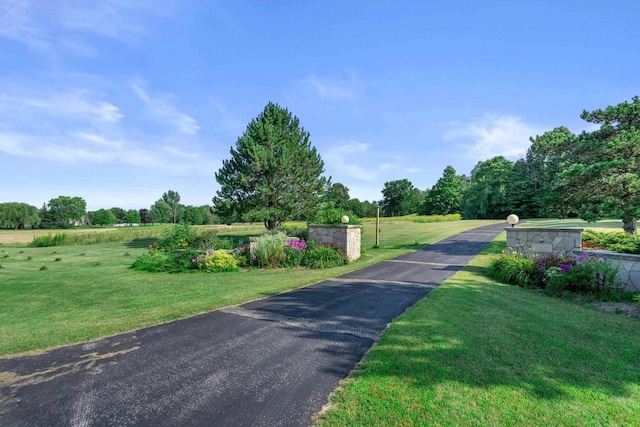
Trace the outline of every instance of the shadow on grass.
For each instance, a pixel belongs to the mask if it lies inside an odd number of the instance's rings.
[[[640,382],[640,321],[593,311],[518,288],[493,283],[484,276],[483,268],[468,266],[464,278],[455,277],[433,295],[418,304],[390,327],[372,350],[357,376],[357,380],[375,382],[384,376],[401,378],[411,388],[432,389],[439,384],[463,384],[477,388],[507,387],[539,399],[564,399],[570,392],[574,398],[577,389],[587,405],[592,393],[603,393],[615,398],[637,395]]]
[[[146,248],[152,244],[158,241],[158,238],[138,238],[140,239],[135,239],[129,242],[125,243],[124,244],[125,247],[135,249],[139,249]]]

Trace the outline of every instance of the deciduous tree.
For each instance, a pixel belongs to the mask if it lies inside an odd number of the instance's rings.
[[[509,176],[513,168],[513,163],[502,156],[498,156],[478,163],[471,172],[470,181],[463,194],[461,205],[462,216],[466,219],[505,218],[509,213],[509,202],[507,192],[507,185]]]
[[[380,203],[384,216],[399,216],[411,214],[416,212],[420,202],[421,193],[419,189],[415,188],[411,182],[407,179],[403,179],[386,182],[382,191],[383,199]]]
[[[179,193],[177,191],[169,190],[162,195],[162,200],[169,205],[171,209],[172,217],[171,223],[176,223],[177,221],[180,197]]]
[[[36,228],[40,222],[40,217],[38,213],[38,209],[34,206],[29,205],[25,203],[13,202],[7,203],[0,203],[0,228],[11,228],[15,229]]]
[[[59,196],[59,197],[50,200],[47,205],[46,209],[51,218],[54,227],[65,228],[73,226],[74,222],[82,222],[86,214],[86,203],[84,199],[80,197]]]
[[[460,212],[460,204],[465,182],[465,177],[456,175],[455,169],[451,166],[447,166],[443,171],[443,175],[427,193],[422,205],[422,213],[429,215],[446,215]]]

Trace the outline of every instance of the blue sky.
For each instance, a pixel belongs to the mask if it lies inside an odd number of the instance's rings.
[[[297,116],[324,160],[326,173],[349,188],[352,197],[379,201],[384,182],[406,178],[423,191],[434,184],[448,164],[467,175],[477,162],[499,154],[515,160],[526,152],[530,137],[563,124],[575,132],[590,128],[579,117],[580,112],[613,105],[640,94],[639,1],[254,1],[0,0],[0,202],[19,201],[38,206],[59,195],[84,197],[89,210],[112,207],[147,208],[169,188],[180,192],[183,204],[209,204],[218,187],[214,175],[251,119],[257,116],[269,101],[277,102]]]

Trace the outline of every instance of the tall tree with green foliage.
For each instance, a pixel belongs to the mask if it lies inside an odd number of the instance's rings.
[[[7,203],[0,203],[0,228],[24,229],[27,228],[35,228],[39,225],[41,220],[37,208],[26,203],[12,202]]]
[[[120,223],[124,222],[124,217],[126,213],[126,210],[122,208],[118,207],[113,207],[109,209],[112,212],[116,219],[116,223]]]
[[[130,224],[138,224],[141,222],[141,218],[139,213],[137,210],[133,209],[128,209],[130,210],[127,210],[123,218],[123,223]]]
[[[148,214],[148,218],[151,223],[167,223],[171,222],[172,218],[172,211],[170,207],[164,200],[160,199],[151,206]]]
[[[412,213],[416,213],[421,201],[421,193],[419,189],[415,188],[411,182],[407,179],[403,179],[385,182],[382,192],[383,200],[379,203],[384,216],[398,216],[407,215]]]
[[[340,183],[333,183],[327,190],[325,197],[326,202],[333,202],[336,208],[348,210],[349,208],[349,202],[350,198],[349,193],[349,189],[344,185]]]
[[[223,218],[240,218],[246,221],[262,221],[267,229],[273,229],[286,220],[307,215],[319,204],[329,181],[322,176],[324,164],[320,156],[310,142],[310,135],[300,125],[299,120],[286,109],[276,104],[269,102],[262,113],[249,123],[243,135],[237,140],[235,148],[230,148],[231,158],[223,161],[223,166],[215,175],[220,188],[213,200],[215,212]]]
[[[51,199],[46,206],[47,215],[51,222],[51,226],[59,228],[68,228],[74,225],[75,222],[82,222],[87,214],[86,213],[86,203],[84,199],[80,197],[59,196],[59,197]]]
[[[92,225],[111,225],[117,222],[117,219],[111,210],[103,209],[96,210],[98,211],[88,213]]]
[[[455,169],[451,166],[447,166],[443,171],[443,175],[427,193],[423,202],[421,212],[427,215],[445,215],[449,214],[460,213],[460,204],[462,195],[466,181],[465,177],[456,175]]]
[[[577,137],[565,128],[557,128],[533,140],[539,149],[558,159],[558,174],[553,186],[552,194],[556,196],[558,204],[563,204],[581,215],[582,219],[593,220],[602,215],[616,216],[622,219],[624,231],[630,234],[637,234],[637,219],[640,215],[640,125],[640,99],[636,95],[630,103],[626,101],[616,105],[592,111],[583,111],[580,117],[590,123],[601,124],[600,128],[591,132],[583,132]]]
[[[180,197],[179,193],[177,191],[169,190],[162,195],[162,200],[170,206],[172,214],[172,218],[171,222],[175,224],[177,222]]]
[[[498,156],[487,160],[479,162],[472,171],[469,182],[462,196],[461,209],[463,218],[468,219],[478,219],[505,218],[509,213],[509,201],[507,191],[508,179],[513,168],[513,163],[502,156]]]

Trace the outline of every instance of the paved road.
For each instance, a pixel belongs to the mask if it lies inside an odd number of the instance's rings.
[[[387,324],[461,268],[505,227],[503,223],[465,232],[411,253],[308,287],[239,306],[91,342],[52,350],[40,355],[0,360],[0,426],[92,426],[99,425],[182,426],[296,426],[312,424],[312,416],[324,406],[330,394],[363,356]]]

